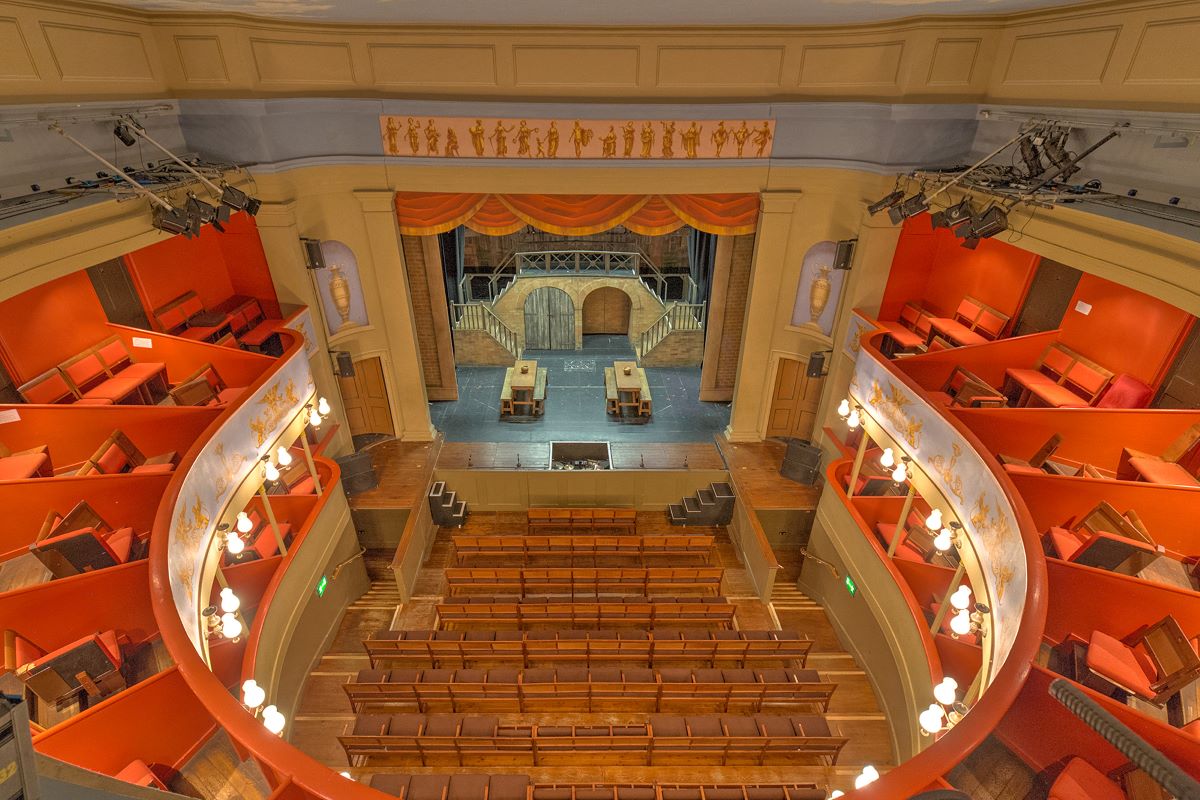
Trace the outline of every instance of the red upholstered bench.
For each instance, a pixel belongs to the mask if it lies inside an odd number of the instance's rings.
[[[132,377],[115,377],[108,371],[96,350],[89,349],[60,364],[59,368],[68,381],[75,393],[85,400],[96,400],[113,404],[151,402],[142,394],[142,386],[145,381]]]
[[[134,360],[124,341],[118,335],[113,335],[99,343],[94,349],[109,373],[115,377],[126,378],[140,381],[147,389],[147,399],[156,402],[166,396],[166,365],[162,362],[142,362]]]
[[[920,537],[920,532],[925,530],[924,521],[919,512],[913,511],[909,515],[905,528],[899,532],[900,539],[895,548],[895,557],[904,560],[919,562],[926,562],[927,552],[911,537],[915,530]],[[893,523],[876,523],[876,529],[886,548],[890,549],[893,539],[897,534],[897,525]]]
[[[896,345],[896,349],[902,351],[920,350],[925,344],[929,337],[932,314],[915,302],[909,301],[901,309],[898,321],[879,321],[880,326],[884,327]]]
[[[75,475],[84,476],[98,474],[107,475],[131,472],[140,474],[173,472],[177,453],[172,451],[148,458],[119,430],[115,430],[80,468]]]
[[[1011,318],[975,299],[968,296],[961,301],[953,316],[949,318],[933,317],[930,322],[932,334],[940,335],[951,343],[957,346],[982,344],[1000,337]]]
[[[169,393],[178,405],[191,406],[201,405],[208,406],[223,406],[233,401],[245,391],[245,387],[229,387],[211,363],[206,363],[171,389]]]
[[[1128,448],[1123,450],[1115,477],[1122,480],[1140,480],[1152,483],[1185,487],[1200,487],[1200,478],[1196,477],[1200,469],[1200,423],[1196,423],[1182,434],[1158,456]]]
[[[1020,406],[1028,405],[1035,398],[1045,405],[1053,407],[1087,407],[1094,404],[1109,384],[1113,376],[1111,371],[1107,370],[1060,343],[1054,343],[1048,347],[1033,368],[1010,368],[1006,370],[1004,391]]]
[[[19,480],[33,478],[53,476],[53,467],[46,445],[16,452],[11,451],[0,442],[0,480]]]
[[[52,704],[83,690],[94,696],[109,694],[126,687],[120,670],[123,663],[121,652],[122,638],[113,629],[86,636],[47,653],[19,635],[13,636],[16,667],[14,671],[17,677],[42,700]]]
[[[153,771],[150,765],[137,758],[115,775],[116,778],[134,785],[159,789],[164,791],[169,790],[167,786]]]
[[[1052,526],[1047,532],[1046,539],[1052,550],[1051,554],[1068,561],[1111,571],[1115,571],[1127,562],[1131,562],[1130,572],[1135,573],[1146,567],[1160,556],[1154,545],[1106,531],[1088,533]]]
[[[100,397],[84,399],[59,368],[54,367],[17,388],[25,402],[31,404],[70,404],[74,403],[92,405],[112,405],[112,399]]]
[[[1074,756],[1052,785],[1048,795],[1048,800],[1126,800],[1126,795],[1119,786],[1085,760]]]

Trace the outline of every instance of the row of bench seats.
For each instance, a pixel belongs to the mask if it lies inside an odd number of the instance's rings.
[[[25,402],[33,404],[65,404],[102,405],[125,404],[155,404],[165,398],[167,393],[166,366],[161,362],[136,362],[122,339],[113,335],[79,353],[20,386],[18,390]]]
[[[678,592],[719,595],[723,570],[719,567],[696,568],[552,568],[530,569],[518,568],[492,569],[452,568],[444,570],[449,596],[457,596],[479,591],[514,593],[522,596],[542,594],[586,595],[629,594],[650,595],[661,592]]]
[[[527,511],[527,523],[529,531],[568,528],[574,530],[601,530],[606,531],[619,530],[631,534],[636,534],[636,510],[627,508],[532,508]]]
[[[277,337],[281,320],[266,319],[259,300],[235,294],[207,310],[195,291],[188,291],[152,311],[151,320],[156,330],[188,339],[227,346],[240,346],[245,349],[276,356],[282,355],[282,348]]]
[[[535,558],[564,557],[597,557],[641,559],[652,558],[695,559],[708,564],[715,537],[702,535],[596,536],[592,535],[556,536],[515,535],[511,536],[470,536],[460,535],[453,538],[456,563],[460,566],[472,559],[486,559],[493,562],[499,559],[514,560],[526,563]]]
[[[535,626],[546,626],[588,628],[631,626],[646,628],[661,626],[711,625],[728,628],[732,626],[736,607],[724,598],[616,597],[600,598],[593,602],[530,598],[458,597],[457,602],[438,604],[436,608],[439,628],[482,626],[492,629],[526,629]]]
[[[440,710],[591,711],[600,708],[664,712],[674,707],[690,710],[705,707],[724,712],[736,707],[759,712],[764,706],[815,705],[826,711],[836,684],[822,682],[815,670],[784,668],[746,669],[671,668],[561,667],[554,668],[424,669],[360,670],[355,679],[342,685],[354,710],[416,708],[421,711]]]
[[[812,640],[796,631],[676,629],[611,631],[595,630],[497,631],[379,631],[363,643],[373,667],[418,663],[432,663],[436,668],[452,664],[467,666],[488,663],[518,663],[523,666],[559,662],[581,662],[589,665],[610,662],[636,663],[645,666],[673,662],[703,662],[715,667],[718,662],[731,662],[744,666],[751,661],[796,661],[803,667],[813,644]]]
[[[740,784],[659,783],[642,784],[533,784],[527,775],[513,774],[482,775],[474,774],[437,775],[378,774],[371,778],[370,787],[404,800],[825,800],[826,792],[810,783]]]
[[[797,758],[814,758],[833,767],[847,738],[833,735],[826,719],[819,715],[651,715],[646,723],[587,725],[502,724],[496,715],[475,716],[409,713],[392,715],[358,715],[350,733],[338,738],[351,764],[490,765],[576,766],[588,759],[603,759],[604,764],[653,766],[687,764],[795,764]]]
[[[112,475],[126,473],[163,473],[174,471],[177,454],[173,451],[147,458],[120,429],[113,431],[84,462],[57,468],[53,465],[49,446],[34,447],[14,453],[0,443],[0,480],[17,480],[63,476]]]

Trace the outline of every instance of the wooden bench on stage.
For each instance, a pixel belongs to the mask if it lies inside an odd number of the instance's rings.
[[[587,665],[622,663],[646,667],[671,663],[696,663],[715,667],[719,662],[744,666],[752,662],[794,662],[804,667],[814,641],[796,631],[712,630],[703,629],[677,630],[659,628],[654,630],[610,631],[599,630],[491,631],[379,631],[363,643],[373,668],[432,664],[436,667],[458,666],[465,667],[487,664],[515,664],[525,667],[557,663],[576,663]]]
[[[494,569],[448,568],[444,570],[450,597],[477,593],[529,595],[594,595],[617,594],[652,595],[666,592],[681,594],[719,595],[723,570],[720,566],[693,568],[508,568]]]
[[[362,766],[388,765],[459,766],[492,765],[571,766],[601,758],[603,764],[646,766],[677,765],[745,765],[792,764],[798,758],[811,758],[833,767],[847,738],[833,735],[825,718],[819,715],[651,715],[647,722],[621,725],[579,725],[501,724],[497,715],[479,715],[401,713],[392,715],[359,715],[349,735],[338,737],[351,764]]]
[[[605,367],[604,370],[606,393],[606,409],[607,413],[612,414],[618,413],[619,407],[619,394],[616,381],[615,370],[611,367]]]
[[[814,706],[826,712],[836,684],[822,682],[815,670],[785,668],[727,669],[571,667],[520,669],[503,667],[488,669],[423,669],[362,670],[343,687],[354,711],[375,710],[459,710],[583,712],[606,710],[666,712],[671,710],[728,712],[732,709],[760,712],[764,707]]]
[[[437,604],[438,627],[449,630],[453,627],[484,626],[490,628],[523,630],[538,626],[589,628],[612,627],[692,626],[709,625],[726,628],[732,626],[736,607],[722,598],[651,598],[631,597],[592,602],[481,597],[477,598],[461,598],[458,602]]]
[[[532,508],[527,511],[527,524],[529,532],[546,532],[550,530],[566,530],[575,531],[582,530],[633,535],[637,533],[636,510],[629,508]]]
[[[533,559],[556,558],[622,558],[643,561],[652,558],[692,559],[708,565],[715,537],[703,535],[604,536],[575,535],[551,536],[513,535],[509,536],[453,536],[455,562],[460,566],[473,559],[487,559],[494,562],[499,560],[527,564]]]

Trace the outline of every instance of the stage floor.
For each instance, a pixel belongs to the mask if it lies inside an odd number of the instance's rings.
[[[700,368],[646,368],[653,401],[653,414],[645,424],[625,423],[605,412],[604,368],[616,360],[635,358],[627,336],[585,336],[582,351],[527,351],[524,355],[548,370],[544,416],[527,422],[499,421],[499,396],[505,373],[505,367],[457,367],[458,401],[430,403],[431,420],[448,442],[538,442],[561,441],[659,442],[711,442],[715,434],[723,432],[729,422],[730,404],[699,402]]]

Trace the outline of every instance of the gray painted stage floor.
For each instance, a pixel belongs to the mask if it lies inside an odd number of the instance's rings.
[[[647,368],[653,403],[653,414],[646,424],[623,423],[605,411],[604,368],[615,360],[635,358],[627,336],[585,336],[583,351],[526,351],[525,356],[548,370],[544,416],[529,422],[503,422],[499,420],[499,395],[505,375],[505,367],[457,367],[458,401],[430,403],[432,423],[444,433],[446,442],[534,442],[557,441],[670,442],[709,442],[729,424],[730,404],[698,401],[700,368]]]

